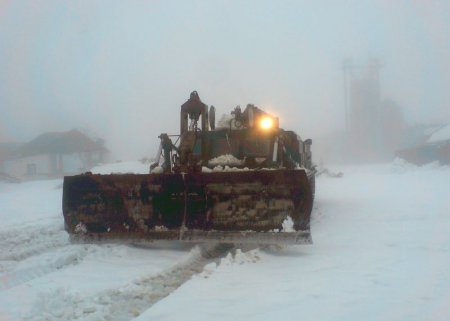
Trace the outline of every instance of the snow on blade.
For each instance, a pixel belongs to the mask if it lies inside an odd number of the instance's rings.
[[[212,169],[205,167],[202,168],[202,172],[206,173],[215,172],[228,172],[249,171],[253,171],[253,170],[248,168],[248,167],[241,168],[233,167],[229,167],[228,165],[224,166],[217,165]]]
[[[238,159],[232,155],[230,154],[225,154],[209,160],[208,165],[211,166],[238,166],[243,164],[243,161]]]
[[[151,170],[151,173],[154,174],[160,174],[164,172],[164,171],[163,167],[159,166],[157,166]]]
[[[294,223],[291,217],[289,215],[282,223],[282,231],[285,232],[295,232],[294,225]]]

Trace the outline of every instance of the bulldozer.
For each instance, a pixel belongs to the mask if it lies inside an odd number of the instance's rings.
[[[195,90],[181,107],[179,135],[171,135],[164,133],[159,136],[160,144],[156,160],[150,167],[148,174],[118,174],[100,175],[89,172],[79,175],[64,177],[63,190],[63,212],[66,230],[73,239],[84,240],[179,240],[185,242],[211,242],[231,244],[297,244],[312,243],[310,223],[315,187],[315,169],[312,162],[311,139],[302,140],[295,132],[280,128],[278,118],[251,104],[243,110],[238,106],[216,124],[215,107],[204,104]]]

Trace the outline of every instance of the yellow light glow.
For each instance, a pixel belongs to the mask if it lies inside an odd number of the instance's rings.
[[[260,123],[260,127],[263,129],[271,129],[273,127],[274,123],[273,119],[269,117],[265,117],[261,119]]]

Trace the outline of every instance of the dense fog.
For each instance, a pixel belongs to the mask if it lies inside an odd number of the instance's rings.
[[[187,99],[192,90],[197,90],[203,102],[216,107],[218,114],[228,113],[237,105],[252,103],[279,117],[281,127],[294,130],[303,138],[312,138],[317,162],[345,160],[348,145],[356,146],[378,142],[379,154],[354,154],[364,160],[388,159],[396,149],[412,144],[405,137],[413,125],[444,124],[450,122],[450,24],[450,5],[448,1],[130,1],[0,1],[0,142],[26,142],[45,132],[67,131],[77,128],[94,139],[103,139],[113,158],[123,160],[154,156],[159,143],[157,136],[163,132],[178,134],[180,105]],[[366,130],[370,112],[362,116],[352,111],[359,101],[373,101],[378,112],[367,141],[355,141],[348,138]]]

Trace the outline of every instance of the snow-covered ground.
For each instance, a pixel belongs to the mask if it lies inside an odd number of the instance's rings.
[[[397,161],[392,164],[338,167],[330,168],[344,173],[342,178],[318,177],[316,183],[316,200],[312,224],[313,245],[234,251],[218,261],[202,258],[197,247],[187,248],[174,243],[168,248],[143,248],[129,245],[111,244],[94,245],[70,244],[64,231],[61,210],[61,180],[27,182],[19,184],[0,183],[0,321],[15,320],[288,320],[450,320],[450,168],[433,165],[418,167]],[[124,163],[99,167],[93,172],[148,172],[148,168],[137,163]]]

